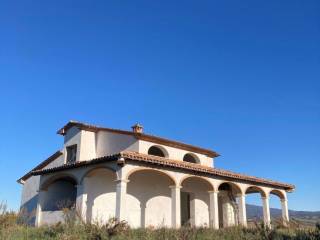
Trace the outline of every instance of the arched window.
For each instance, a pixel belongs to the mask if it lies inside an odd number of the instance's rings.
[[[183,161],[193,163],[199,163],[199,161],[197,157],[189,153],[188,153],[184,155],[183,160]]]
[[[161,148],[156,146],[151,146],[153,147],[150,147],[148,151],[148,155],[152,155],[161,157],[165,157],[168,155],[164,152],[166,151],[162,149]]]

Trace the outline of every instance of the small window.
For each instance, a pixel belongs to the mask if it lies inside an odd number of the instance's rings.
[[[150,155],[158,156],[161,157],[165,157],[165,154],[159,147],[153,146],[149,148],[148,153]]]
[[[72,163],[76,162],[77,149],[77,145],[71,145],[73,146],[69,146],[66,148],[67,152],[67,165],[68,163]]]
[[[183,161],[193,163],[198,163],[198,161],[196,157],[194,155],[190,154],[185,154],[183,158]]]

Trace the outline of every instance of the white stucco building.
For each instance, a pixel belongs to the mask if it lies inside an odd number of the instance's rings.
[[[246,209],[246,194],[261,193],[265,224],[270,225],[269,195],[273,194],[279,197],[282,204],[282,215],[284,222],[289,221],[287,198],[287,193],[295,190],[293,185],[278,182],[236,173],[220,169],[214,167],[215,158],[219,156],[216,152],[187,144],[145,134],[142,127],[138,125],[133,126],[131,131],[120,130],[94,126],[77,122],[71,121],[57,132],[64,137],[64,143],[62,148],[18,180],[23,186],[21,206],[34,216],[30,222],[37,226],[63,221],[61,207],[76,206],[84,221],[102,224],[112,217],[127,221],[132,228],[145,227],[160,227],[164,226],[177,228],[184,224],[189,224],[193,226],[206,226],[214,228],[225,227],[240,224],[247,226]]]

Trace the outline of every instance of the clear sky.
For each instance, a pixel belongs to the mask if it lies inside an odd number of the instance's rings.
[[[64,139],[55,132],[70,119],[116,128],[127,129],[137,121],[145,126],[145,132],[213,149],[222,155],[215,160],[217,167],[291,183],[296,185],[296,192],[289,195],[289,208],[300,210],[320,210],[320,26],[320,0],[248,1],[124,1],[4,1],[0,2],[0,80],[1,84],[0,105],[1,114],[0,121],[1,136],[0,145],[0,199],[6,200],[11,208],[18,209],[22,187],[15,180],[61,147]],[[271,206],[279,204],[273,201]]]

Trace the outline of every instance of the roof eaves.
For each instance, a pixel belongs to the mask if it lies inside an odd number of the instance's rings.
[[[63,154],[62,153],[59,149],[58,151],[57,151],[39,164],[23,176],[17,180],[18,183],[23,184],[28,178],[32,176],[32,172],[38,170],[42,169],[43,168],[56,159]]]
[[[243,181],[261,184],[285,189],[287,191],[292,191],[295,189],[295,185],[288,184],[266,179],[251,176],[232,172],[230,171],[204,166],[192,163],[182,162],[177,160],[167,159],[162,157],[152,156],[144,154],[133,152],[126,151],[120,153],[91,160],[70,164],[57,167],[49,169],[39,170],[32,171],[32,175],[40,175],[53,172],[75,168],[82,167],[94,164],[102,163],[106,161],[115,161],[122,157],[126,160],[137,161],[153,164],[161,165],[165,167],[171,167],[198,172],[206,173],[208,174],[225,178],[236,179]]]

